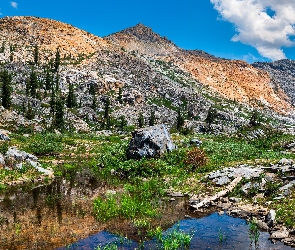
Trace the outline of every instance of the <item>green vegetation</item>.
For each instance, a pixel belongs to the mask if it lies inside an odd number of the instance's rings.
[[[2,83],[1,95],[2,105],[5,108],[10,108],[11,106],[11,100],[12,88],[11,84],[12,80],[12,76],[7,70],[3,70],[5,71],[0,72],[0,83]]]
[[[191,240],[193,237],[193,232],[188,233],[183,231],[179,229],[179,224],[177,227],[171,230],[166,233],[163,233],[160,227],[158,227],[153,231],[154,235],[158,244],[158,249],[168,250],[189,249]]]
[[[252,218],[253,219],[249,221],[249,236],[252,244],[254,241],[254,244],[256,247],[259,239],[260,233],[258,225],[254,219]]]

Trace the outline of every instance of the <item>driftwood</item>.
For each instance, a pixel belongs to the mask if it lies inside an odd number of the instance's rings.
[[[213,196],[209,197],[207,197],[203,200],[197,204],[195,205],[190,205],[192,208],[197,209],[198,209],[207,205],[211,202],[216,200],[227,195],[227,194],[233,190],[242,179],[242,177],[236,177],[229,185],[226,189],[219,192]]]

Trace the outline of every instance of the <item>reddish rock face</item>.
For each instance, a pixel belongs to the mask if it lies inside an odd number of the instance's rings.
[[[197,80],[222,96],[228,99],[237,101],[255,107],[266,106],[280,113],[286,114],[290,112],[294,111],[289,99],[282,89],[274,82],[266,71],[260,70],[243,61],[235,60],[226,60],[212,56],[202,51],[187,51],[179,48],[165,37],[162,37],[155,33],[149,28],[141,24],[111,35],[106,38],[115,45],[123,48],[129,51],[133,50],[140,54],[151,56],[156,59],[171,62],[178,66],[183,70],[189,73]]]
[[[249,64],[243,61],[233,60],[226,60],[214,58],[207,58],[199,55],[195,55],[188,52],[181,52],[165,58],[167,61],[171,61],[192,74],[200,82],[208,86],[213,90],[219,93],[225,98],[238,101],[238,102],[248,104],[255,107],[263,106],[267,106],[280,113],[289,113],[293,108],[290,104],[288,98],[281,88],[274,83],[267,72],[255,68]]]

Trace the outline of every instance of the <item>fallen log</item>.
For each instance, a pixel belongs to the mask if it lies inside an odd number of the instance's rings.
[[[228,186],[226,189],[219,192],[213,196],[209,197],[207,197],[203,200],[197,204],[196,205],[192,204],[190,206],[195,209],[198,209],[205,206],[214,201],[215,201],[220,198],[225,196],[234,189],[237,185],[242,179],[242,177],[236,177]]]

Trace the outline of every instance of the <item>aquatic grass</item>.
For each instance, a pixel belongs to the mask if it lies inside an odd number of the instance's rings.
[[[249,222],[249,236],[252,244],[254,241],[254,244],[256,247],[259,239],[260,233],[258,225],[256,221],[252,218]]]
[[[226,241],[226,236],[224,232],[222,232],[221,228],[219,228],[218,233],[218,238],[220,243],[222,243]]]
[[[188,233],[184,231],[179,229],[179,223],[176,227],[171,230],[166,231],[168,232],[163,232],[161,228],[157,227],[154,231],[151,231],[150,235],[152,235],[155,237],[158,247],[158,249],[167,250],[190,249],[190,243],[193,237],[194,233],[195,232],[190,232]]]
[[[162,188],[159,188],[159,184],[156,180],[151,180],[146,182],[139,182],[132,184],[126,184],[123,192],[114,194],[107,194],[105,198],[100,197],[94,200],[93,204],[94,210],[96,217],[99,221],[107,221],[113,218],[118,217],[124,219],[134,219],[138,217],[155,217],[158,213],[158,208],[159,198],[165,194]]]

